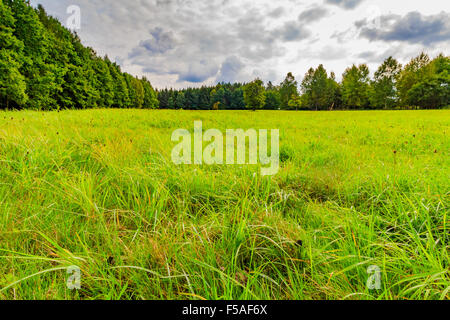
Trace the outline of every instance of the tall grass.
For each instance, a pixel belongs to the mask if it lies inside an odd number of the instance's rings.
[[[303,112],[208,112],[117,110],[92,110],[53,112],[0,112],[0,299],[446,299],[450,298],[449,251],[449,214],[450,168],[449,111]],[[170,160],[172,130],[180,128],[192,129],[194,120],[203,120],[203,128],[249,128],[280,129],[282,169],[275,177],[261,177],[256,166],[174,166]],[[74,264],[82,268],[81,290],[68,290],[66,268]],[[373,264],[381,268],[382,286],[380,290],[369,290],[367,268]]]

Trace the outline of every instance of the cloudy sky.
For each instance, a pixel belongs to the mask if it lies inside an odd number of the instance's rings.
[[[68,6],[77,5],[81,10],[81,29],[77,30],[84,44],[92,47],[101,55],[107,55],[121,65],[123,70],[135,75],[146,75],[157,88],[197,86],[204,84],[214,84],[219,81],[247,81],[257,77],[277,83],[283,80],[287,72],[292,72],[300,81],[309,68],[324,64],[328,71],[334,71],[339,79],[345,68],[353,63],[367,63],[373,73],[381,61],[392,55],[403,63],[424,50],[433,56],[441,52],[450,55],[450,0],[440,0],[251,0],[31,0],[32,5],[42,4],[48,12],[65,24],[70,16],[67,12]]]

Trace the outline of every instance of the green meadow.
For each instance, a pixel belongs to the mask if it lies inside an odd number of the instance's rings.
[[[51,112],[0,112],[0,299],[330,299],[334,300],[385,299],[450,299],[449,255],[450,143],[450,111],[395,111],[321,112],[241,111],[91,110]],[[180,127],[192,130],[195,120],[202,120],[204,129],[280,129],[281,168],[277,175],[262,177],[258,166],[225,165],[217,166],[174,165],[171,160],[171,133]],[[81,271],[81,290],[70,290],[67,286],[69,266],[78,266]],[[379,270],[380,289],[371,289],[367,282],[373,279],[373,266]]]

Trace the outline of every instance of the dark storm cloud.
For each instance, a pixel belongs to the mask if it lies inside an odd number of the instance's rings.
[[[352,9],[356,8],[359,4],[363,2],[365,0],[326,0],[326,3],[336,5],[345,9]]]
[[[411,12],[404,16],[392,15],[380,16],[380,29],[373,25],[373,22],[368,25],[366,20],[359,21],[354,24],[361,29],[360,36],[368,39],[372,41],[379,40],[388,42],[393,41],[407,42],[413,44],[420,43],[425,45],[429,45],[440,42],[450,40],[450,14],[445,12],[436,15],[424,16],[417,12]]]

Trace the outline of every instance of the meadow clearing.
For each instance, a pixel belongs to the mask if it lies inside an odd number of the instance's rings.
[[[91,110],[51,112],[0,112],[0,299],[450,299],[449,267],[450,111],[400,111],[318,112],[242,111]],[[204,128],[231,129],[237,128],[280,129],[281,168],[276,176],[261,177],[257,166],[215,166],[175,165],[170,161],[172,131],[181,128],[192,128],[195,120],[202,120]],[[75,265],[81,269],[81,290],[68,290],[66,268]],[[368,289],[369,266],[378,266],[381,278],[380,289]]]

